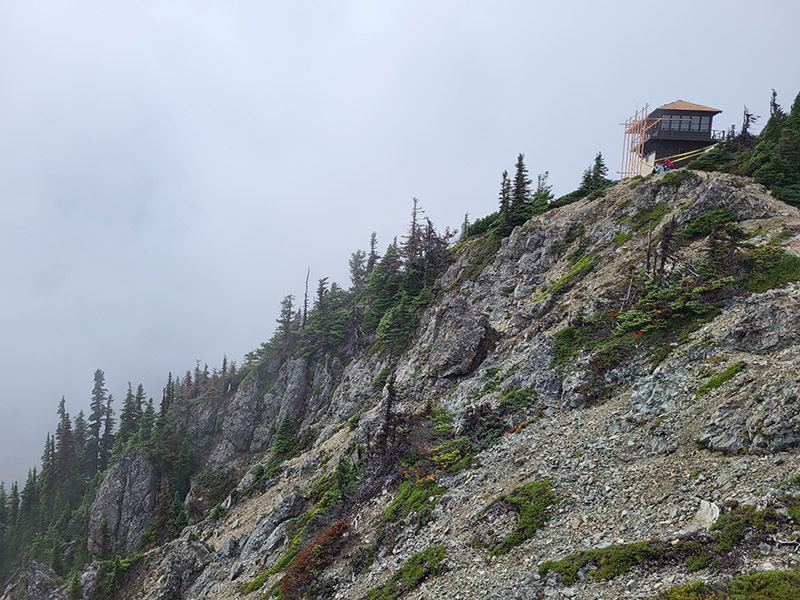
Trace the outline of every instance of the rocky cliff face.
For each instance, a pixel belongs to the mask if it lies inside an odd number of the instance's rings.
[[[645,598],[666,587],[696,580],[722,581],[742,572],[792,568],[800,562],[797,540],[800,485],[790,481],[800,473],[800,286],[784,282],[800,249],[800,214],[749,180],[726,175],[680,172],[615,185],[602,196],[548,212],[515,229],[492,256],[485,240],[472,240],[454,249],[454,260],[437,284],[438,297],[423,315],[416,337],[400,358],[369,352],[343,361],[331,357],[291,359],[256,369],[226,401],[192,407],[183,420],[209,441],[207,466],[230,465],[243,479],[216,513],[186,528],[179,539],[139,555],[118,591],[119,598],[258,598],[271,591],[286,597],[351,598]],[[153,471],[139,453],[123,455],[105,479],[92,510],[90,548],[95,557],[104,554],[103,518],[115,547],[133,552],[152,508]],[[286,413],[319,433],[313,444],[265,478],[251,468],[267,462],[279,422]],[[741,536],[730,533],[724,523],[739,523]]]
[[[142,535],[152,519],[155,502],[156,470],[139,449],[135,448],[122,453],[109,471],[100,487],[90,512],[88,548],[93,557],[108,558],[116,553],[127,555],[138,549]]]

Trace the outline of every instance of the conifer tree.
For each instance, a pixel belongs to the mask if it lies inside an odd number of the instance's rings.
[[[468,231],[470,226],[469,217],[468,211],[464,216],[464,220],[462,224],[461,231],[459,238],[459,241],[463,241],[467,239]]]
[[[380,257],[377,253],[377,239],[376,232],[372,231],[370,238],[370,249],[367,261],[366,267],[367,275],[371,273]]]
[[[20,501],[18,486],[16,480],[12,485],[10,492],[9,500],[8,521],[11,526],[16,527],[18,522]]]
[[[352,289],[356,291],[360,290],[363,285],[367,273],[366,264],[366,253],[362,250],[357,250],[350,255],[349,264],[351,284]]]
[[[301,330],[304,332],[307,324],[308,312],[308,305],[309,301],[308,294],[308,288],[310,273],[310,267],[307,270],[307,275],[305,281],[305,286],[303,308],[301,324]]]
[[[0,480],[0,541],[1,543],[8,523],[8,499],[4,482]],[[0,553],[5,544],[0,543]]]
[[[113,397],[109,394],[107,400],[103,420],[103,434],[100,441],[100,448],[98,462],[98,467],[100,471],[104,471],[108,467],[114,446],[114,421],[112,405]]]
[[[513,182],[511,197],[510,213],[511,225],[517,225],[523,223],[531,216],[530,198],[531,194],[530,187],[532,182],[528,176],[528,171],[524,161],[524,154],[520,153],[515,166],[515,176]]]
[[[128,387],[120,415],[120,423],[117,435],[118,443],[121,447],[135,434],[138,429],[138,423],[139,419],[136,404],[136,398],[133,391],[131,382],[128,382]]]
[[[89,471],[86,463],[87,451],[86,453],[87,435],[87,424],[83,410],[80,410],[74,421],[73,434],[75,453],[75,464],[79,472],[84,475]]]
[[[59,422],[56,429],[55,438],[54,475],[56,481],[60,483],[66,482],[75,471],[77,455],[70,418],[65,408],[65,400],[63,395],[57,411],[59,418]]]
[[[100,450],[104,423],[106,415],[107,395],[104,374],[101,369],[96,369],[94,376],[94,383],[90,405],[90,413],[88,423],[87,456],[87,466],[89,470],[87,474],[90,477],[99,471],[100,463]]]
[[[511,182],[508,176],[508,171],[504,170],[501,176],[501,185],[499,197],[499,211],[501,220],[504,225],[510,225],[511,219],[510,208],[511,210]]]
[[[362,320],[362,328],[369,333],[375,331],[383,315],[394,303],[401,293],[402,274],[400,270],[400,258],[395,246],[390,244],[382,258],[368,277],[365,283],[365,295],[368,302],[368,306]]]
[[[545,173],[538,175],[537,182],[537,188],[533,195],[533,214],[540,214],[546,211],[550,202],[553,198],[552,187],[548,182],[549,176],[549,171],[545,171]]]
[[[591,172],[591,191],[598,191],[606,188],[611,181],[607,179],[608,169],[606,166],[601,152],[598,152],[594,161]]]
[[[420,215],[424,212],[419,205],[419,201],[416,197],[412,197],[412,202],[411,223],[410,221],[408,232],[404,239],[405,240],[401,250],[406,259],[406,262],[410,262],[421,256],[422,248],[422,229],[420,223]]]
[[[165,417],[170,407],[175,399],[175,385],[173,381],[173,377],[171,372],[169,371],[167,383],[163,391],[162,398],[159,411],[162,418]]]
[[[293,305],[294,297],[292,294],[288,294],[281,302],[281,307],[278,320],[276,320],[280,327],[281,339],[282,347],[284,356],[287,356],[289,346],[292,322],[294,315]]]
[[[153,400],[154,399],[150,398],[143,413],[137,433],[136,437],[136,441],[141,444],[147,444],[152,441],[156,418]]]

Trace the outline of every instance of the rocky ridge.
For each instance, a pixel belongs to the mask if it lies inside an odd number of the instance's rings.
[[[104,480],[90,514],[90,552],[100,557],[104,544],[138,555],[112,594],[122,599],[257,598],[280,585],[286,568],[269,573],[288,551],[304,516],[315,507],[314,482],[336,473],[342,456],[363,468],[353,499],[325,512],[301,540],[303,547],[340,516],[349,523],[336,554],[313,572],[320,598],[370,598],[414,557],[439,544],[446,550],[440,566],[403,598],[644,598],[670,586],[697,580],[722,581],[742,572],[794,568],[800,560],[798,545],[789,538],[800,525],[788,519],[770,536],[747,538],[722,561],[691,572],[683,562],[642,563],[606,582],[583,572],[572,586],[558,573],[539,574],[541,563],[581,551],[651,540],[713,542],[709,528],[718,516],[745,504],[786,514],[787,481],[800,474],[800,419],[798,405],[800,350],[800,285],[791,282],[757,294],[740,290],[720,297],[723,309],[691,327],[682,338],[666,337],[656,357],[652,347],[630,346],[648,335],[637,330],[605,347],[591,340],[560,348],[566,329],[580,333],[596,316],[624,314],[633,274],[645,270],[668,226],[679,232],[717,208],[734,212],[748,238],[739,245],[780,247],[785,254],[800,255],[800,211],[779,202],[753,181],[729,175],[682,172],[621,183],[595,198],[550,211],[513,230],[487,262],[482,240],[470,241],[453,250],[454,261],[437,283],[438,298],[425,312],[412,345],[395,361],[376,351],[350,357],[297,358],[260,366],[227,399],[173,410],[195,439],[211,440],[204,453],[207,467],[228,466],[243,476],[216,516],[200,519],[167,545],[143,551],[135,547],[151,513],[156,471],[136,452],[124,455]],[[381,462],[388,435],[405,437],[413,447],[431,451],[436,434],[420,425],[433,408],[446,411],[455,435],[467,432],[474,414],[499,409],[514,390],[525,390],[529,400],[511,416],[496,440],[457,472],[439,468],[431,477],[430,513],[423,520],[421,507],[394,522],[387,542],[386,510],[396,498],[403,475]],[[558,500],[546,525],[507,554],[491,554],[491,545],[512,531],[520,517],[493,501],[526,482],[548,480]],[[289,412],[316,440],[265,481],[258,482],[252,468],[267,463],[280,419]],[[674,273],[695,271],[712,242],[703,235],[676,246],[665,269]],[[83,598],[103,596],[95,567],[84,574]],[[395,372],[389,383],[375,387],[388,366]],[[39,588],[52,578],[29,575]],[[245,595],[246,588],[261,577],[264,584]],[[356,560],[372,547],[373,561]],[[13,598],[19,587],[7,589],[2,598]],[[47,597],[67,597],[63,587]]]

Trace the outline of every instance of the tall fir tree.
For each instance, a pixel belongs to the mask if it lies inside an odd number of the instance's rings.
[[[100,470],[100,450],[104,423],[106,415],[107,395],[104,373],[101,369],[96,369],[94,376],[94,383],[90,405],[90,412],[88,422],[87,457],[88,476],[91,477]]]
[[[501,185],[499,197],[499,211],[501,220],[504,226],[510,225],[511,221],[511,182],[508,176],[508,171],[504,170],[501,176]]]
[[[55,438],[54,475],[56,481],[60,483],[66,482],[75,470],[77,462],[77,453],[74,442],[72,427],[69,415],[66,410],[64,397],[62,396],[57,412],[59,418],[59,422],[56,429]]]
[[[106,404],[103,420],[103,433],[100,442],[99,460],[98,465],[100,471],[104,471],[109,465],[114,443],[114,425],[115,421],[113,415],[112,403],[113,399],[109,393]]]
[[[606,188],[611,181],[607,178],[608,170],[601,152],[598,152],[596,156],[593,164],[591,173],[592,191],[598,191]]]
[[[531,207],[530,202],[531,190],[530,190],[532,182],[528,175],[528,171],[524,161],[524,154],[520,153],[517,160],[511,195],[510,217],[512,225],[517,225],[526,221],[531,215]]]
[[[162,394],[162,399],[159,412],[162,418],[166,417],[170,407],[175,400],[175,382],[174,384],[172,373],[169,371],[167,383]]]
[[[367,275],[371,273],[380,257],[377,253],[377,237],[376,232],[373,231],[370,236],[370,249],[367,261],[366,267]]]
[[[549,176],[549,171],[544,171],[546,172],[537,176],[537,187],[532,198],[532,208],[534,214],[540,214],[546,211],[550,202],[554,197],[552,190],[552,185],[548,184]]]
[[[120,418],[119,427],[117,435],[117,443],[122,447],[133,437],[138,429],[138,417],[135,404],[136,402],[131,382],[128,382],[128,386],[126,394],[120,414]]]

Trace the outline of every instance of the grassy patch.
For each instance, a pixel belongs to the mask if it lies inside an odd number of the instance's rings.
[[[725,370],[718,374],[711,376],[708,381],[697,389],[695,394],[695,398],[699,398],[705,395],[711,391],[719,387],[742,371],[744,367],[744,362],[736,362],[727,367]]]
[[[783,520],[773,508],[769,507],[761,511],[756,510],[754,506],[747,505],[740,507],[736,507],[720,516],[710,529],[713,533],[712,538],[715,544],[714,550],[721,554],[727,553],[740,543],[744,537],[746,528],[750,527],[756,530],[765,531],[773,528],[775,524]]]
[[[697,180],[698,176],[690,170],[682,169],[667,172],[661,179],[654,183],[654,194],[656,194],[663,188],[679,188],[683,183]]]
[[[594,267],[597,261],[591,254],[585,254],[577,260],[570,270],[567,275],[562,278],[555,283],[549,291],[553,294],[562,293],[570,288],[580,279]]]
[[[724,585],[714,586],[704,582],[696,582],[664,590],[657,595],[645,600],[798,600],[800,593],[800,567],[787,571],[770,571],[741,575]]]
[[[546,561],[539,567],[539,574],[543,576],[553,572],[561,574],[565,586],[570,586],[578,580],[578,572],[586,567],[590,567],[589,574],[597,580],[608,580],[628,572],[634,566],[645,561],[651,561],[658,560],[667,550],[667,546],[664,542],[654,541],[645,541],[630,544],[614,545],[603,548],[575,553],[557,561]]]
[[[626,243],[630,238],[632,234],[620,232],[615,235],[613,240],[616,246],[620,247]]]
[[[711,234],[715,226],[722,225],[728,223],[735,223],[739,221],[739,216],[725,207],[716,208],[692,221],[681,231],[681,235],[687,239],[693,239],[699,237],[703,237]]]
[[[557,503],[557,499],[552,490],[552,485],[548,480],[532,481],[516,488],[509,493],[496,498],[489,506],[500,502],[512,507],[519,515],[519,520],[514,530],[506,536],[495,548],[491,550],[490,555],[502,555],[531,538],[537,530],[543,528],[551,515],[550,507]]]
[[[647,227],[655,227],[665,215],[670,212],[670,207],[666,204],[656,204],[655,206],[639,209],[632,219],[633,230],[638,230]]]
[[[446,487],[437,485],[433,479],[426,478],[416,482],[409,480],[402,483],[395,498],[385,510],[383,518],[384,522],[391,522],[410,515],[414,513],[418,528],[430,521],[431,514],[441,496],[447,491]]]
[[[443,562],[446,555],[446,551],[443,545],[429,546],[422,552],[414,555],[383,585],[370,589],[367,593],[367,600],[394,600],[418,587],[425,579],[439,575],[445,570]]]
[[[769,246],[760,251],[759,246],[746,254],[753,264],[752,273],[742,280],[741,285],[746,290],[757,293],[761,293],[784,284],[800,280],[800,257],[786,253],[779,248]]]

